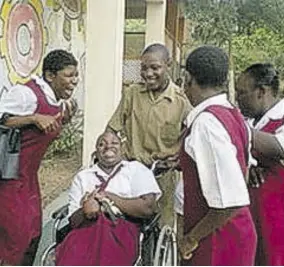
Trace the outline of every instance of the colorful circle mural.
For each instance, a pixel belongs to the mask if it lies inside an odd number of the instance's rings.
[[[1,10],[1,18],[3,21],[3,33],[0,42],[1,56],[5,57],[8,67],[10,80],[13,84],[17,82],[23,82],[27,80],[32,73],[38,73],[43,57],[46,44],[46,30],[43,25],[43,21],[42,17],[43,9],[42,4],[40,0],[31,0],[24,2],[19,2],[12,4],[12,1],[5,1]]]

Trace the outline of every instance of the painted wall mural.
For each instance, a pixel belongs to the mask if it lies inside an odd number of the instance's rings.
[[[17,83],[23,83],[27,81],[32,74],[41,75],[42,61],[45,55],[51,50],[60,48],[72,52],[78,60],[81,73],[85,71],[85,66],[84,62],[85,54],[85,31],[86,9],[86,0],[0,0],[0,98],[13,85]],[[80,75],[82,77],[75,95],[79,103],[79,107],[83,108],[84,86],[84,75]]]
[[[77,20],[77,28],[79,32],[84,32],[85,27],[84,26],[85,24],[84,19],[86,12],[86,0],[51,0],[47,1],[48,5],[53,7],[54,12],[58,12],[62,9],[64,13],[63,31],[63,35],[66,40],[69,41],[71,40],[72,25],[71,20]]]
[[[25,82],[32,73],[39,73],[39,67],[43,57],[47,43],[47,35],[46,30],[43,25],[42,12],[43,14],[43,7],[40,0],[30,0],[26,4],[19,2],[14,4],[9,1],[4,1],[1,9],[2,31],[0,42],[0,51],[1,57],[5,58],[8,69],[9,78],[12,84],[19,82]]]

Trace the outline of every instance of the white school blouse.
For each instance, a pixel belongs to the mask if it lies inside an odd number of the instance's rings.
[[[255,130],[260,130],[272,120],[280,120],[284,118],[284,99],[282,99],[266,112],[256,125],[253,125],[254,120],[249,120],[248,122],[250,126],[251,127],[257,129]],[[283,125],[276,130],[275,136],[277,139],[283,150],[284,148],[284,125]]]
[[[106,188],[105,191],[116,194],[121,197],[128,198],[133,198],[141,196],[147,194],[152,193],[156,194],[157,199],[162,195],[161,191],[151,170],[150,170],[141,163],[137,161],[122,161],[122,167],[118,173],[111,179]],[[81,200],[84,195],[88,192],[90,193],[96,189],[97,189],[101,182],[97,175],[102,176],[105,181],[116,171],[116,169],[120,164],[115,167],[112,173],[106,174],[96,163],[94,166],[81,171],[76,175],[72,184],[69,191],[69,216],[81,207]]]
[[[9,89],[8,91],[4,93],[0,101],[0,118],[6,113],[13,115],[19,116],[23,116],[32,115],[36,111],[37,105],[37,98],[33,91],[27,85],[17,84]],[[46,97],[49,104],[56,106],[62,105],[62,101],[57,101],[54,92],[49,85],[49,84],[44,81],[43,78],[36,76],[32,76],[32,78],[41,88]]]
[[[231,141],[231,138],[220,121],[212,114],[203,110],[212,105],[221,105],[230,108],[234,108],[228,100],[226,94],[221,94],[209,98],[198,105],[191,111],[186,120],[187,127],[192,127],[190,135],[185,138],[185,151],[196,163],[203,195],[205,198],[209,207],[214,208],[224,208],[242,206],[250,205],[249,195],[244,176],[237,158],[237,149]],[[175,196],[175,211],[182,215],[183,213],[184,194],[183,189],[183,182],[182,179],[176,187]],[[251,143],[251,133],[248,129],[250,143]]]

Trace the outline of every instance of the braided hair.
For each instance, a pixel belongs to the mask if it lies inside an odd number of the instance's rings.
[[[243,73],[245,74],[249,74],[253,79],[255,88],[260,87],[267,86],[271,88],[273,92],[274,96],[276,96],[279,92],[280,87],[280,83],[279,74],[272,64],[268,63],[258,63],[252,65],[246,69]]]

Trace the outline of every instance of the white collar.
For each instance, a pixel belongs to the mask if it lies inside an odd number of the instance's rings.
[[[266,112],[263,116],[253,128],[260,129],[265,125],[266,125],[269,120],[278,120],[283,118],[284,116],[284,99],[282,99]],[[252,124],[253,122],[255,120],[252,120]]]
[[[215,96],[213,96],[205,100],[200,103],[195,107],[193,109],[189,114],[186,119],[185,122],[188,128],[189,127],[190,127],[193,122],[198,115],[202,112],[208,107],[212,105],[219,105],[232,108],[232,104],[228,101],[227,95],[226,93],[222,93]]]
[[[31,77],[41,88],[43,92],[47,98],[49,103],[53,105],[60,106],[62,102],[62,100],[57,100],[54,92],[48,83],[41,77],[34,75],[31,76]]]
[[[112,175],[119,167],[120,165],[125,166],[125,161],[123,161],[119,162],[114,168],[113,171],[109,174],[105,173],[98,165],[99,164],[94,164],[96,165],[92,166],[90,170],[93,172],[94,172],[101,176],[105,179]]]

